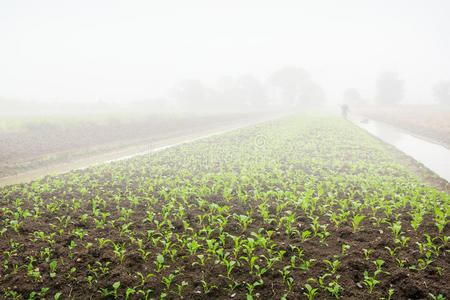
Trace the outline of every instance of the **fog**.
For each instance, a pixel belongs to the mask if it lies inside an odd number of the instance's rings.
[[[450,116],[450,0],[23,0],[0,0],[0,294],[7,299],[234,299],[373,299],[442,299],[449,294]]]
[[[304,74],[301,90],[308,94],[306,103],[324,103],[335,105],[342,102],[344,95],[355,95],[370,102],[378,98],[380,77],[387,73],[402,82],[401,103],[418,104],[436,104],[433,91],[439,83],[450,79],[450,2],[446,1],[255,1],[11,1],[0,2],[0,97],[4,107],[14,107],[13,103],[26,103],[18,107],[27,107],[40,102],[89,106],[93,103],[144,103],[153,99],[154,106],[180,106],[181,97],[189,104],[192,98],[198,99],[197,107],[209,103],[239,103],[245,106],[292,104],[289,93],[277,84],[277,72],[289,70]]]

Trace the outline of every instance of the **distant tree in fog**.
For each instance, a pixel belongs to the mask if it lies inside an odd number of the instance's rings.
[[[276,88],[280,92],[282,101],[286,106],[313,106],[321,104],[326,101],[325,93],[319,84],[311,80],[309,73],[305,70],[301,68],[291,67],[285,67],[274,72],[269,79],[269,83]]]
[[[280,90],[282,98],[285,104],[291,106],[296,105],[299,98],[301,92],[306,83],[310,81],[309,73],[305,70],[300,68],[292,67],[285,67],[275,72],[270,76],[269,81],[272,85]]]
[[[235,108],[240,108],[261,107],[266,106],[268,102],[267,89],[265,85],[258,79],[252,75],[244,75],[237,78],[227,77],[223,77],[219,79],[217,88],[215,93],[217,98],[216,100],[218,105],[222,107]]]
[[[297,104],[303,106],[314,106],[319,105],[325,102],[326,100],[325,93],[323,89],[322,89],[320,85],[312,81],[307,81],[309,82],[304,83],[301,90],[299,95],[298,98]]]
[[[172,92],[179,106],[183,107],[192,108],[198,108],[207,107],[211,105],[210,100],[211,102],[210,91],[198,80],[185,80],[178,83],[174,88]]]
[[[363,103],[363,100],[358,90],[354,88],[349,88],[345,90],[343,94],[343,101],[345,104],[352,105],[359,105]]]
[[[235,88],[237,89],[237,93],[240,97],[240,104],[245,106],[258,107],[264,106],[267,104],[268,100],[266,88],[260,80],[255,77],[251,75],[243,75],[237,79]]]
[[[441,81],[436,84],[433,88],[433,95],[437,101],[441,104],[450,104],[450,80],[448,81]]]
[[[240,105],[240,100],[237,94],[236,85],[236,79],[227,75],[226,77],[220,77],[217,83],[216,94],[217,98],[218,106],[223,107],[236,107]]]
[[[375,100],[376,98],[377,103],[385,105],[391,105],[399,103],[403,100],[404,92],[404,81],[400,79],[396,72],[383,72],[379,77],[376,84],[376,95]]]

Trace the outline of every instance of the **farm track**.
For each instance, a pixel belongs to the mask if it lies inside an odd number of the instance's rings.
[[[392,161],[390,151],[383,143],[341,118],[326,116],[309,117],[300,115],[271,121],[224,134],[173,147],[164,151],[54,176],[49,176],[28,184],[13,185],[0,189],[1,214],[0,259],[0,289],[6,299],[19,294],[25,299],[32,293],[43,293],[50,298],[59,293],[62,299],[101,299],[124,298],[135,299],[154,298],[179,299],[178,293],[186,299],[280,299],[307,299],[306,294],[315,294],[314,299],[379,299],[393,293],[392,299],[426,299],[436,295],[450,296],[449,279],[449,194],[424,185],[421,180],[399,164]]]

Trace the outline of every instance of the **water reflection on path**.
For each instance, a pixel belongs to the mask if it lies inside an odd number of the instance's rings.
[[[366,119],[361,117],[352,116],[350,119],[354,124],[362,128],[386,142],[394,146],[403,152],[417,160],[441,177],[450,182],[450,150],[440,145],[430,142],[424,140],[411,135],[397,128],[384,123]],[[366,121],[368,122],[362,122],[362,120]]]

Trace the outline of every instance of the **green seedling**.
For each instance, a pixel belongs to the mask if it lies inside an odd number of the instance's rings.
[[[352,221],[353,231],[354,233],[359,230],[359,226],[360,222],[366,217],[363,215],[356,215],[358,214],[354,215]]]
[[[335,260],[332,262],[328,260],[324,260],[322,261],[326,263],[330,266],[329,270],[333,275],[336,272],[337,268],[340,263],[340,261],[336,260]]]
[[[263,281],[262,280],[258,280],[251,284],[248,283],[246,284],[248,292],[246,297],[247,299],[248,300],[253,300],[253,295],[254,289],[258,286],[263,285]]]
[[[169,267],[168,265],[164,265],[164,260],[165,262],[164,256],[162,254],[158,254],[157,257],[156,261],[154,261],[154,265],[155,264],[157,268],[156,267],[156,272],[159,273],[165,268]]]
[[[203,280],[201,280],[202,285],[204,289],[205,294],[209,294],[213,289],[217,289],[218,287],[215,285],[208,286],[207,282]]]
[[[364,283],[369,289],[369,294],[372,294],[373,290],[378,283],[380,283],[380,281],[378,280],[376,280],[376,276],[380,271],[378,270],[376,271],[375,271],[373,276],[369,276],[367,271],[364,272]]]
[[[318,288],[313,288],[307,283],[306,282],[305,287],[307,291],[308,292],[303,292],[303,294],[309,299],[307,300],[312,300],[314,297],[318,292]]]
[[[54,278],[56,275],[56,271],[57,261],[53,261],[49,264],[50,270],[50,277]]]
[[[188,282],[184,281],[183,280],[181,284],[176,284],[177,288],[177,293],[176,293],[180,298],[181,299],[185,298],[182,295],[182,290],[184,286],[188,286]]]
[[[373,249],[367,250],[368,249],[363,249],[363,253],[364,253],[365,260],[369,260],[369,256],[372,251],[373,253]]]

